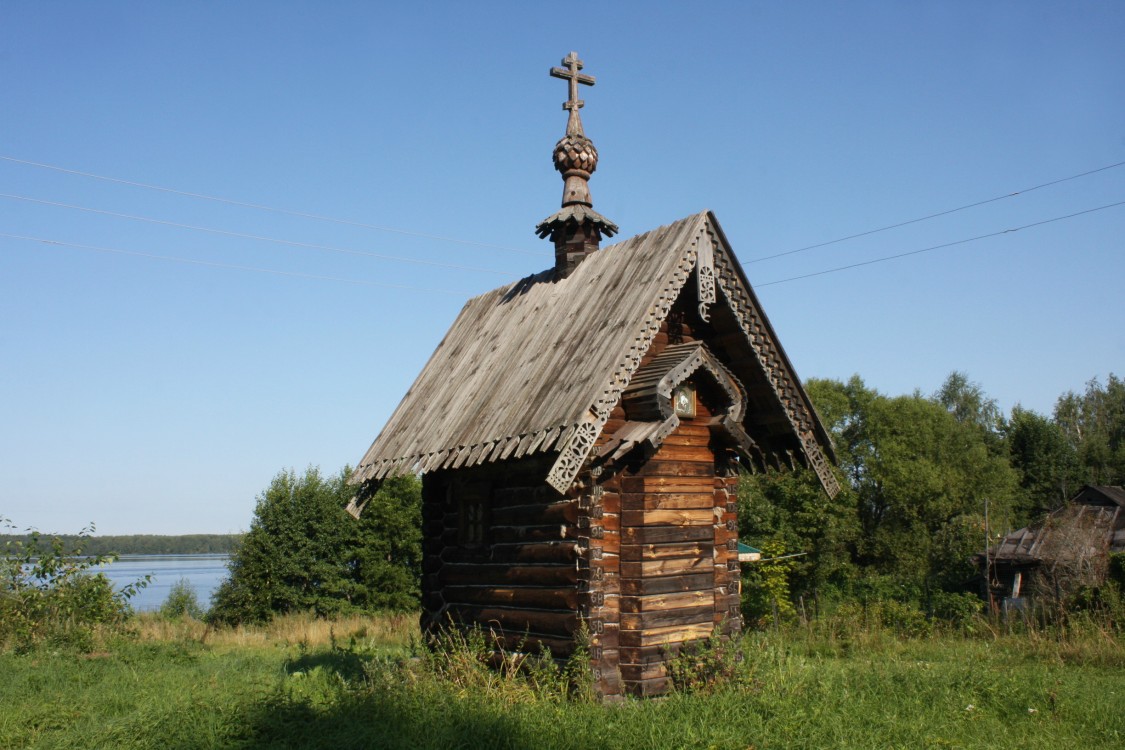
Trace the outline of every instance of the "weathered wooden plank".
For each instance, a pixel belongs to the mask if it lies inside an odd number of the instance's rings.
[[[665,460],[658,457],[647,462],[636,475],[651,479],[659,477],[678,478],[701,477],[713,477],[715,472],[713,461],[707,461],[701,462]]]
[[[708,477],[693,477],[682,479],[669,477],[631,476],[621,479],[623,491],[627,493],[676,493],[711,492],[714,488],[714,480]]]
[[[614,492],[605,492],[601,499],[601,505],[604,513],[611,513],[615,514],[620,511],[621,503],[621,495]]]
[[[542,609],[576,609],[578,594],[574,587],[547,588],[529,587],[473,586],[446,586],[442,593],[447,603],[515,606]]]
[[[692,509],[714,508],[714,499],[713,495],[700,492],[696,493],[670,493],[650,494],[628,493],[623,501],[625,506],[631,510]]]
[[[643,492],[650,493],[681,493],[704,492],[710,493],[713,489],[714,480],[709,477],[672,477],[650,476],[641,478],[643,482]]]
[[[442,585],[471,584],[512,584],[552,587],[577,583],[577,569],[573,564],[559,565],[527,565],[454,563],[442,565],[438,573]]]
[[[695,607],[714,603],[716,599],[714,592],[710,589],[699,591],[692,591],[623,597],[620,602],[620,608],[622,612],[635,613],[689,607]]]
[[[711,438],[710,434],[681,434],[677,431],[665,439],[663,446],[677,446],[699,448],[707,448],[711,442]]]
[[[619,657],[621,664],[642,665],[664,664],[678,655],[684,644],[680,642],[672,642],[666,644],[643,646],[623,646],[618,649]]]
[[[646,680],[652,680],[658,678],[663,678],[668,676],[668,664],[663,661],[646,664],[635,664],[621,663],[620,670],[622,679],[626,684],[635,683]]]
[[[651,543],[680,542],[711,540],[714,534],[712,525],[701,525],[697,526],[646,526],[623,527],[621,531],[621,543],[636,543],[640,544]]]
[[[714,578],[710,570],[689,575],[642,579],[621,577],[621,595],[622,599],[629,596],[644,596],[652,594],[669,594],[675,591],[714,591]]]
[[[621,515],[621,522],[625,527],[634,526],[669,525],[712,525],[716,519],[712,509],[701,509],[636,510],[622,510]]]
[[[489,563],[529,563],[566,564],[573,563],[579,554],[576,541],[545,541],[543,542],[521,542],[489,545],[485,554]],[[447,562],[480,562],[481,550],[477,548],[448,547],[441,552],[441,558]]]
[[[679,643],[706,638],[712,634],[714,626],[710,621],[687,625],[672,625],[641,630],[631,630],[623,629],[619,631],[619,642],[622,649],[627,647],[660,645],[674,643]]]
[[[547,523],[574,523],[578,516],[578,506],[575,500],[568,499],[548,504],[535,504],[492,508],[491,513],[492,523],[500,525],[541,525]]]
[[[493,628],[514,634],[532,632],[550,635],[568,635],[574,633],[577,628],[578,621],[576,612],[567,610],[540,610],[511,607],[450,604],[447,610],[456,621],[480,623],[486,629]]]
[[[579,535],[577,527],[570,525],[551,524],[549,525],[519,526],[491,526],[488,533],[491,540],[496,543],[526,542],[548,541],[566,539],[577,539]]]
[[[710,557],[705,558],[684,558],[646,562],[630,562],[622,560],[620,564],[621,576],[628,578],[637,578],[655,576],[670,576],[682,574],[706,572],[711,573],[713,569],[713,563]]]
[[[684,446],[666,443],[661,446],[658,456],[660,460],[681,461],[691,461],[714,464],[715,459],[714,453],[710,448],[695,446]]]
[[[669,626],[688,627],[703,623],[707,624],[710,629],[714,624],[715,607],[712,603],[690,608],[664,610],[640,613],[621,613],[620,618],[620,626],[622,630],[642,630],[650,633],[654,628]]]
[[[714,542],[708,541],[702,542],[680,542],[656,544],[623,544],[620,548],[620,560],[630,562],[655,561],[668,559],[683,558],[705,558],[713,561]]]

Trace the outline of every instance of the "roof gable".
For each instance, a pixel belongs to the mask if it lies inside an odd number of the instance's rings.
[[[591,254],[565,279],[546,271],[470,299],[356,470],[355,482],[405,473],[460,467],[550,451],[560,454],[546,481],[563,492],[569,487],[688,279],[696,278],[701,316],[712,303],[729,307],[767,378],[809,465],[816,469],[830,495],[838,489],[822,450],[831,451],[830,443],[713,215],[706,211]]]

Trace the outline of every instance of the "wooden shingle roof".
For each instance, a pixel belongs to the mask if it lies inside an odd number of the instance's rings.
[[[1067,505],[1051,513],[1044,521],[1018,530],[1009,534],[987,552],[992,562],[1005,562],[1015,564],[1030,564],[1104,550],[1112,553],[1125,552],[1125,491],[1122,487],[1086,485],[1076,494]]]
[[[776,422],[787,425],[784,451],[816,469],[830,494],[837,489],[827,464],[832,448],[828,438],[712,213],[706,211],[592,253],[567,278],[557,278],[552,268],[469,300],[392,416],[359,463],[352,481],[378,480],[393,475],[461,467],[545,452],[560,453],[548,481],[561,490],[569,485],[688,279],[714,274],[710,297],[740,329],[750,373],[735,371],[736,376],[765,384]]]

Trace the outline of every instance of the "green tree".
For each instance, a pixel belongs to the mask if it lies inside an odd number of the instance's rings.
[[[996,453],[988,433],[974,420],[962,421],[941,403],[917,396],[875,397],[864,420],[865,439],[872,449],[863,459],[858,508],[864,534],[860,558],[882,572],[892,574],[904,584],[924,592],[939,588],[955,587],[973,577],[969,555],[979,549],[983,533],[984,501],[989,500],[991,515],[1001,523],[1009,518],[1017,487],[1017,477],[1004,456]]]
[[[1089,381],[1083,394],[1069,392],[1060,397],[1055,406],[1055,420],[1077,453],[1085,472],[1084,482],[1097,485],[1112,485],[1125,484],[1125,381],[1111,373],[1104,387],[1096,377]]]
[[[300,476],[292,471],[280,472],[259,497],[251,526],[229,563],[230,575],[216,591],[208,618],[216,623],[262,622],[281,612],[313,611],[322,616],[342,612],[408,608],[416,605],[420,564],[420,487],[415,477],[392,480],[367,503],[368,516],[359,523],[343,509],[356,490],[348,484],[349,468],[328,479],[313,467]]]
[[[197,620],[203,619],[204,611],[188,579],[182,578],[173,584],[165,600],[161,605],[159,612],[165,619],[176,620],[187,618]]]
[[[1017,405],[1013,409],[1006,428],[1011,465],[1020,473],[1020,496],[1016,504],[1013,525],[1023,525],[1064,504],[1082,484],[1082,470],[1076,449],[1057,422]]]
[[[1003,414],[995,399],[988,397],[979,383],[971,381],[966,373],[959,371],[952,371],[940,388],[931,398],[944,407],[961,424],[975,426],[980,432],[987,448],[995,455],[1006,455],[1005,429],[1006,425]]]
[[[956,373],[933,399],[916,394],[891,398],[869,389],[857,375],[846,382],[813,379],[807,384],[811,399],[835,442],[843,488],[835,500],[829,502],[805,473],[760,475],[744,481],[740,514],[741,531],[750,542],[780,542],[787,553],[806,552],[789,569],[789,587],[793,594],[826,588],[853,594],[929,601],[936,592],[963,588],[975,575],[969,558],[982,547],[984,500],[989,499],[991,513],[1001,526],[1009,516],[1018,491],[1018,474],[1008,465],[995,404],[962,375]]]
[[[353,602],[366,610],[408,610],[417,607],[420,596],[421,551],[421,487],[417,478],[410,476],[388,479],[371,500],[367,501],[359,520],[359,543],[353,546],[350,564],[359,587]]]

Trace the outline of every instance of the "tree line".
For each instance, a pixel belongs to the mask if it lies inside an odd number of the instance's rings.
[[[1006,416],[986,393],[963,373],[953,372],[936,393],[886,396],[867,386],[857,375],[846,382],[816,379],[806,382],[808,393],[835,442],[842,493],[829,502],[810,471],[745,476],[740,489],[740,534],[777,562],[748,567],[747,609],[751,619],[766,620],[827,599],[872,599],[908,602],[933,614],[953,616],[975,608],[979,580],[971,558],[1002,535],[1036,520],[1065,503],[1083,484],[1114,485],[1125,484],[1125,382],[1111,373],[1106,383],[1091,379],[1084,391],[1063,393],[1049,417],[1017,406]]]
[[[80,545],[88,555],[97,556],[112,555],[170,555],[193,554],[231,554],[237,546],[242,536],[238,534],[143,535],[115,535],[83,536],[72,534],[64,534],[57,537],[67,549],[72,549]],[[31,539],[29,534],[0,534],[0,545],[18,541],[28,543]]]

